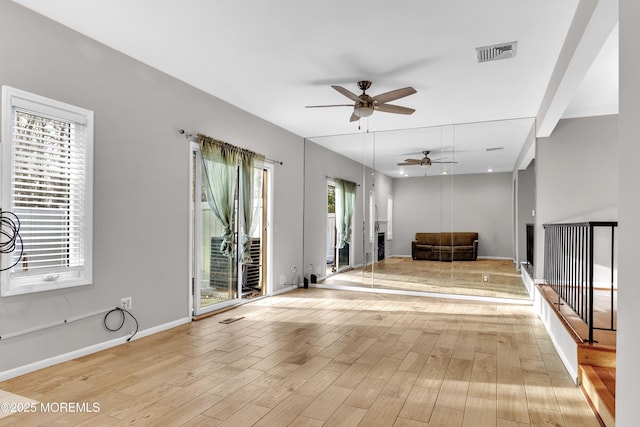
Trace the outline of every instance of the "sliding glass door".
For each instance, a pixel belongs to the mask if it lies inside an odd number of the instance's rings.
[[[352,267],[352,248],[353,212],[353,200],[355,197],[355,185],[354,183],[349,191],[349,183],[339,180],[327,179],[327,218],[326,225],[327,229],[326,250],[326,262],[327,272],[332,274]],[[344,189],[347,184],[347,190]]]
[[[232,184],[233,194],[233,203],[230,210],[229,229],[225,229],[214,212],[209,197],[214,197],[205,187],[201,153],[195,143],[192,147],[192,198],[191,203],[192,219],[191,223],[192,259],[192,297],[193,315],[198,315],[240,303],[242,299],[259,297],[268,294],[267,265],[269,258],[268,250],[269,226],[269,190],[271,166],[262,164],[256,170],[244,175],[240,173],[240,168],[236,166]],[[243,180],[251,179],[254,185],[240,185]],[[242,191],[247,191],[247,197],[243,197]],[[250,222],[244,218],[252,217]],[[246,206],[247,212],[242,213]]]
[[[267,167],[263,167],[258,170],[255,170],[252,179],[254,180],[252,209],[253,207],[252,223],[247,227],[245,223],[242,225],[248,229],[246,233],[249,243],[247,243],[250,258],[242,260],[240,264],[241,271],[242,289],[241,295],[244,300],[266,295],[267,289],[267,265],[268,255],[267,251],[268,245],[268,218],[270,201],[268,195],[271,168]]]
[[[193,246],[192,281],[193,307],[194,315],[198,315],[213,309],[218,309],[238,302],[239,298],[238,288],[237,221],[238,214],[237,179],[234,194],[234,203],[232,213],[232,247],[237,249],[230,254],[223,253],[222,248],[225,243],[224,228],[216,218],[209,202],[203,181],[203,171],[201,153],[197,148],[193,150],[192,198],[192,209],[193,231],[192,236]]]

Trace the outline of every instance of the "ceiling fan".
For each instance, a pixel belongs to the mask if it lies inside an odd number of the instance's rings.
[[[430,151],[429,150],[425,150],[421,152],[425,155],[422,159],[405,159],[405,162],[397,163],[398,166],[416,165],[425,166],[430,166],[434,163],[443,164],[458,164],[454,161],[446,161],[442,159],[438,159],[434,160],[430,159],[428,155],[429,155]]]
[[[362,95],[357,95],[346,89],[340,86],[332,85],[331,87],[343,95],[355,102],[355,104],[344,104],[324,105],[306,106],[306,108],[338,107],[343,106],[353,107],[354,110],[350,118],[351,122],[359,120],[361,118],[371,116],[375,110],[384,112],[409,115],[413,113],[415,109],[389,104],[387,102],[393,101],[413,94],[417,92],[413,87],[407,87],[383,93],[373,97],[365,93],[371,86],[371,81],[359,81],[358,86],[362,91]]]

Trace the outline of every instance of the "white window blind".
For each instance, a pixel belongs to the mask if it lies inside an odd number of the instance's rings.
[[[2,278],[3,295],[44,290],[91,283],[91,176],[92,130],[92,113],[81,109],[73,113],[73,107],[32,95],[36,103],[23,93],[11,96],[11,89],[8,95],[11,111],[11,132],[3,132],[4,137],[9,136],[9,146],[3,147],[3,169],[8,167],[9,173],[2,171],[3,209],[12,211],[20,220],[20,233],[22,241],[22,251],[15,250],[10,265],[17,263]]]

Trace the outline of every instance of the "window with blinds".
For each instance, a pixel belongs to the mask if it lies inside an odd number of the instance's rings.
[[[8,295],[54,289],[91,283],[91,193],[93,112],[3,86],[2,209],[17,215],[20,224],[18,244],[12,255],[3,254],[2,295]]]

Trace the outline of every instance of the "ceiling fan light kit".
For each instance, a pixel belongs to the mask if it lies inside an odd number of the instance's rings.
[[[373,107],[369,105],[356,105],[354,108],[354,114],[355,114],[360,118],[368,117],[372,115],[374,111]]]
[[[356,121],[362,118],[371,116],[376,110],[389,113],[411,115],[416,109],[388,104],[388,102],[402,98],[413,94],[417,92],[413,87],[407,87],[383,93],[373,97],[365,93],[369,89],[372,83],[365,80],[358,82],[358,86],[362,91],[362,95],[357,95],[341,86],[332,85],[331,87],[354,102],[354,104],[328,105],[307,106],[307,108],[335,107],[340,106],[352,106],[354,110],[349,121]]]

